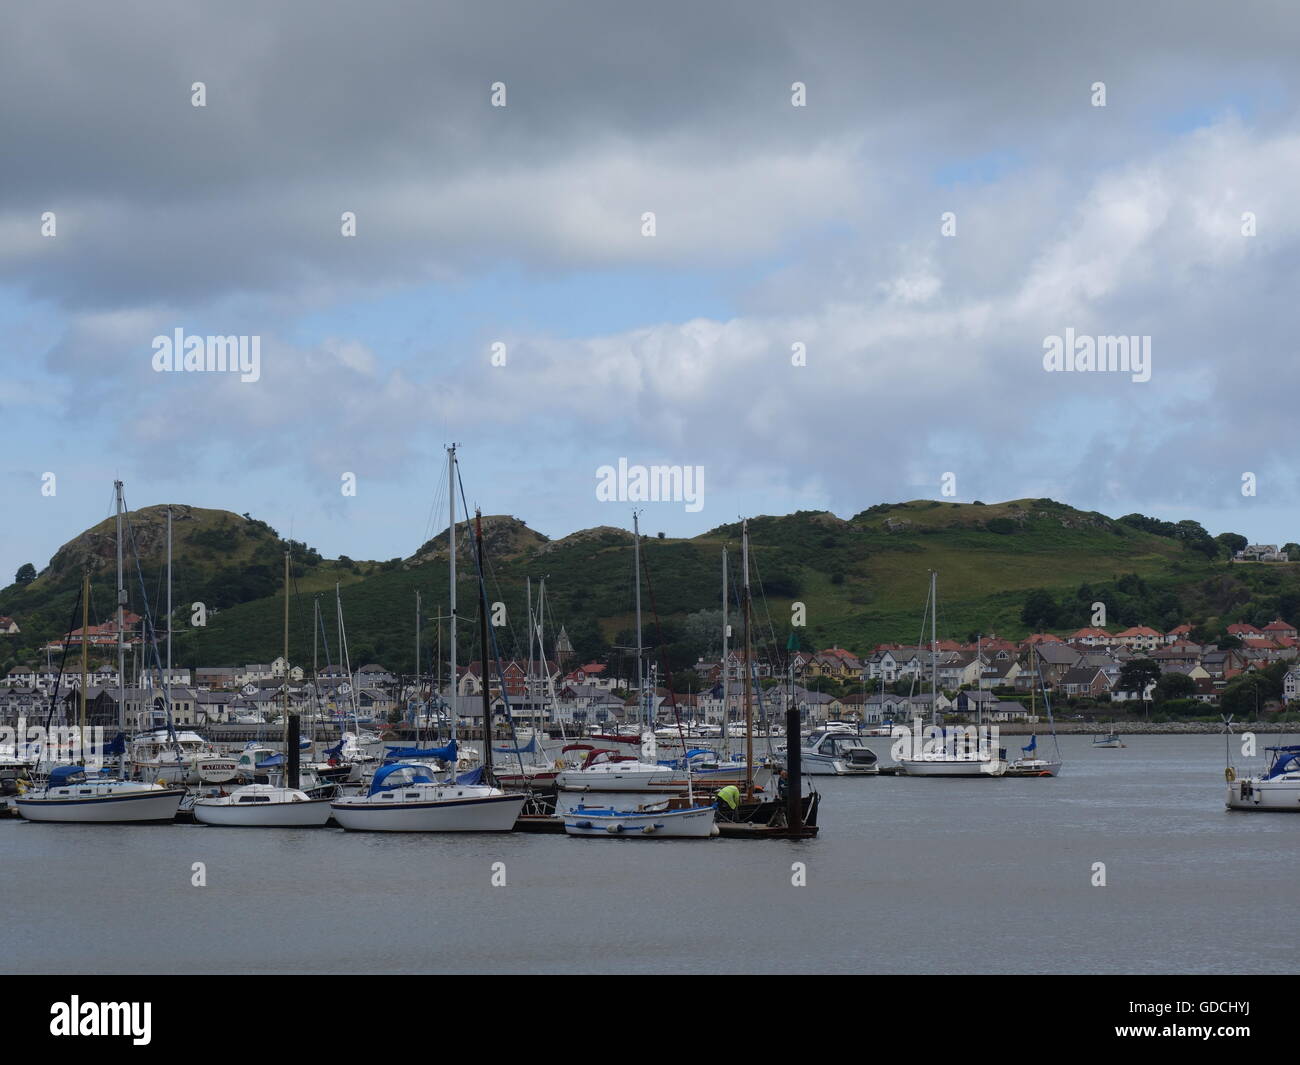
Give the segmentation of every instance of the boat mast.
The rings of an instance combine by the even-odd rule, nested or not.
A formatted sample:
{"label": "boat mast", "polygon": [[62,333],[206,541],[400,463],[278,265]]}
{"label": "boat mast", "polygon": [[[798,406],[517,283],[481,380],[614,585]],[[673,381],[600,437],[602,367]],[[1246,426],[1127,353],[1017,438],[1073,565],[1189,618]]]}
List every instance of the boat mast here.
{"label": "boat mast", "polygon": [[166,649],[167,690],[170,691],[170,682],[172,667],[172,608],[172,581],[173,567],[172,563],[173,549],[172,526],[172,510],[169,504],[167,511],[167,615],[168,623]]}
{"label": "boat mast", "polygon": [[637,688],[640,720],[643,730],[647,725],[647,718],[642,665],[642,654],[641,595],[639,549],[639,514],[634,510],[634,563],[635,585],[636,641]]}
{"label": "boat mast", "polygon": [[728,599],[728,552],[725,544],[722,549],[722,705],[723,703],[721,745],[724,749],[724,756],[729,759],[730,751],[729,712],[729,684],[728,677],[729,671],[728,654],[729,650]]}
{"label": "boat mast", "polygon": [[[420,704],[422,691],[420,665],[421,600],[421,592],[417,589],[415,593],[416,604],[415,619],[415,673],[414,677],[415,699],[418,708]],[[419,721],[418,717],[419,711],[417,710],[416,726],[418,738],[419,735]]]}
{"label": "boat mast", "polygon": [[448,715],[450,740],[455,742],[457,727],[457,625],[456,550],[456,444],[448,446],[449,544],[449,699]]}
{"label": "boat mast", "polygon": [[80,744],[81,764],[85,766],[87,709],[88,659],[89,590],[90,584],[90,570],[88,560],[84,570],[82,591],[83,607],[83,622],[81,636],[81,675],[79,724],[80,728]]}
{"label": "boat mast", "polygon": [[[746,735],[746,799],[752,799],[753,791],[752,681],[751,662],[751,598],[749,578],[749,549],[748,524],[747,519],[742,523],[742,565],[744,645],[743,652],[744,674],[744,704]],[[800,742],[797,734],[792,738],[787,736],[787,745]]]}
{"label": "boat mast", "polygon": [[[290,754],[289,699],[289,610],[290,554],[287,549],[284,553],[284,599],[283,622],[283,658],[284,666],[282,675],[283,693],[282,701],[284,724],[284,754],[287,782]],[[288,786],[295,787],[297,782],[292,780]]]}
{"label": "boat mast", "polygon": [[[490,671],[489,667],[490,651],[487,617],[488,604],[483,561],[483,540],[481,524],[481,511],[476,510],[475,519],[476,545],[480,591],[479,595],[480,639],[482,646],[482,686],[483,739],[484,745],[483,756],[484,782],[492,786],[492,757],[491,702],[489,686]],[[504,698],[505,688],[504,677],[498,676]]]}
{"label": "boat mast", "polygon": [[932,725],[939,725],[938,712],[938,658],[937,635],[937,571],[931,571],[931,588],[930,592],[932,633]]}
{"label": "boat mast", "polygon": [[[118,727],[125,735],[126,725],[125,682],[125,616],[126,591],[123,581],[123,542],[122,521],[124,504],[123,497],[123,482],[117,479],[114,483],[115,491],[116,562],[117,600],[116,620],[117,624],[118,702]],[[126,757],[124,753],[122,757],[124,767]]]}

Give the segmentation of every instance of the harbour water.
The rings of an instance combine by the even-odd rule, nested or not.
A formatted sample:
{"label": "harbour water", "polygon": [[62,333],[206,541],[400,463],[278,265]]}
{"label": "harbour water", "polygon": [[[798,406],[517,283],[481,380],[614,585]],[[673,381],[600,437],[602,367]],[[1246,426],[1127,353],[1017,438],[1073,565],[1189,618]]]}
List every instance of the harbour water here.
{"label": "harbour water", "polygon": [[[1300,860],[1300,815],[1228,813],[1224,808],[1222,736],[1134,736],[1123,750],[1094,750],[1085,735],[1061,738],[1065,768],[1057,779],[814,778],[824,797],[819,838],[809,841],[584,840],[552,835],[451,836],[343,833],[340,829],[256,830],[180,825],[129,827],[0,823],[0,889],[7,916],[6,950],[10,972],[629,972],[754,974],[777,971],[919,973],[1271,973],[1294,968],[1292,935]],[[196,861],[205,865],[206,887],[192,886]],[[794,862],[806,865],[806,886],[795,886]],[[1094,886],[1096,862],[1105,865],[1106,886]],[[888,739],[870,741],[888,764]]]}

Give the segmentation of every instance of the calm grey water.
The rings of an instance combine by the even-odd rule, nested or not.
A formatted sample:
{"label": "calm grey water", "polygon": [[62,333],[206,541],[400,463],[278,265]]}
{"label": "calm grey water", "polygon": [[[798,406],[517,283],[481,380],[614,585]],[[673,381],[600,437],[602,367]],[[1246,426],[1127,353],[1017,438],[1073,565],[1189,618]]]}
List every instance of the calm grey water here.
{"label": "calm grey water", "polygon": [[[199,826],[103,827],[0,822],[0,891],[6,915],[9,972],[719,972],[779,971],[925,973],[1014,972],[1153,973],[1295,972],[1294,915],[1300,896],[1300,815],[1229,813],[1223,809],[1223,740],[1212,736],[1127,737],[1127,750],[1093,751],[1086,736],[1060,740],[1066,768],[1058,779],[948,781],[898,778],[815,778],[824,796],[821,837],[809,842],[747,841],[594,840],[528,835],[462,837],[344,833],[340,830],[242,830]],[[206,862],[208,887],[191,887],[191,863]],[[792,887],[791,863],[807,864],[807,886]],[[1105,862],[1108,886],[1092,887],[1092,863]],[[506,887],[490,886],[494,862],[505,862]]]}

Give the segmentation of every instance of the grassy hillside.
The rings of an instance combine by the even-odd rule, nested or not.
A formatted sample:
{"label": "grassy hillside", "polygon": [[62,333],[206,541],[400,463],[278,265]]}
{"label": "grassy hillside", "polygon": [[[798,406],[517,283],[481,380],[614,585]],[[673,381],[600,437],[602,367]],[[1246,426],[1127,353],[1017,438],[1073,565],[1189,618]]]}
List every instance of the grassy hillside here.
{"label": "grassy hillside", "polygon": [[[988,505],[922,501],[874,506],[846,520],[820,511],[750,520],[756,624],[783,648],[794,601],[807,607],[803,646],[866,648],[879,641],[917,639],[931,568],[940,572],[940,636],[963,638],[976,631],[1017,637],[1041,625],[1062,630],[1090,624],[1093,602],[1106,602],[1109,627],[1144,623],[1165,629],[1185,619],[1213,631],[1236,619],[1263,623],[1278,614],[1300,621],[1300,565],[1234,565],[1194,522],[1176,526],[1131,516],[1117,520],[1047,500],[1023,500]],[[176,531],[178,633],[175,658],[183,665],[268,661],[281,650],[283,604],[279,574],[284,544],[265,524],[223,512],[185,509]],[[505,603],[508,625],[494,630],[503,653],[525,653],[525,578],[547,576],[550,633],[564,623],[582,659],[607,656],[614,665],[629,664],[616,648],[633,643],[632,539],[626,531],[602,526],[550,542],[514,517],[484,517],[490,601]],[[415,659],[415,592],[423,596],[422,661],[427,665],[437,638],[436,615],[446,613],[446,533],[404,559],[380,563],[324,560],[297,544],[291,606],[291,655],[300,662],[312,657],[313,597],[319,593],[332,658],[338,660],[333,583],[340,582],[353,665],[373,660],[409,672]],[[688,540],[649,539],[642,546],[650,583],[643,590],[646,644],[658,642],[651,605],[657,606],[675,670],[717,647],[721,547],[731,547],[733,585],[738,582],[740,527],[732,523]],[[80,558],[112,559],[111,529],[100,526],[62,548],[37,582],[0,593],[0,613],[17,615],[28,636],[60,631],[75,593]],[[460,661],[479,657],[472,554],[460,555]],[[146,572],[154,597],[159,574],[158,507],[132,516],[135,529],[149,528]],[[197,599],[219,607],[205,629],[188,628],[188,603]],[[111,607],[111,590],[96,586],[96,606]]]}

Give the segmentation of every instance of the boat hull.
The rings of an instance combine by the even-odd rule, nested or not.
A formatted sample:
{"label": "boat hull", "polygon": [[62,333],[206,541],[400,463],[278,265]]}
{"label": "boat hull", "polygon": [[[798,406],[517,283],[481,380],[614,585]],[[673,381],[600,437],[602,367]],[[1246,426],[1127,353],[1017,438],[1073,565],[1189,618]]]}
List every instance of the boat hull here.
{"label": "boat hull", "polygon": [[564,816],[565,833],[572,836],[614,838],[709,838],[717,833],[714,808],[710,806],[684,809],[640,812],[605,809],[578,808]]}
{"label": "boat hull", "polygon": [[1231,782],[1227,790],[1227,808],[1234,810],[1258,810],[1280,812],[1300,812],[1300,779],[1266,780],[1248,778]]}
{"label": "boat hull", "polygon": [[1054,761],[1035,759],[1009,763],[1006,768],[1005,775],[1009,777],[1054,777],[1058,775],[1062,766],[1061,761]]}
{"label": "boat hull", "polygon": [[19,796],[12,800],[20,815],[30,821],[38,822],[89,823],[136,823],[169,822],[175,819],[181,800],[185,793],[183,789],[159,789],[152,792],[118,796],[93,797],[86,799],[68,799]]}
{"label": "boat hull", "polygon": [[497,796],[417,802],[395,802],[388,804],[360,801],[337,801],[330,804],[335,823],[348,831],[420,832],[512,832],[527,796],[506,794]]}
{"label": "boat hull", "polygon": [[1000,760],[984,762],[972,760],[906,759],[899,763],[905,775],[919,777],[947,777],[958,778],[999,777],[1006,774],[1007,764]]}
{"label": "boat hull", "polygon": [[194,821],[208,825],[232,827],[321,827],[328,822],[332,813],[329,799],[251,804],[230,804],[199,800],[193,806]]}

